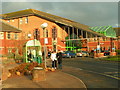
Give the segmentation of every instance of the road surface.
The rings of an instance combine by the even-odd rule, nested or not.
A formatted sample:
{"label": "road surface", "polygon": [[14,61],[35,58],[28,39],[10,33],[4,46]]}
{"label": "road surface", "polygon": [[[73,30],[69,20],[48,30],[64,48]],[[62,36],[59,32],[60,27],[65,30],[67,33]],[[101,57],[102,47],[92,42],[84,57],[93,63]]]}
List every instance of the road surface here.
{"label": "road surface", "polygon": [[[68,73],[75,76],[79,78],[84,82],[88,89],[89,88],[118,88],[118,82],[120,79],[120,75],[119,77],[120,72],[118,70],[119,66],[118,64],[120,63],[116,62],[106,61],[97,60],[93,58],[83,57],[85,58],[79,57],[75,58],[70,58],[72,59],[67,58],[63,58],[63,69],[62,71],[66,73]],[[70,68],[68,69],[65,68]]]}

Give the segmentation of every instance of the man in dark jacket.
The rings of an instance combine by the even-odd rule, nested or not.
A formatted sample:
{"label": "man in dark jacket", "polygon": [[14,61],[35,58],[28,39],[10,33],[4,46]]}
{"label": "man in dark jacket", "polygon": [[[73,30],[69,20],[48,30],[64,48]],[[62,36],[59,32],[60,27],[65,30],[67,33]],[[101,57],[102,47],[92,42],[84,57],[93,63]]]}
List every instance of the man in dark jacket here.
{"label": "man in dark jacket", "polygon": [[57,54],[58,64],[58,69],[62,69],[62,53],[59,49]]}
{"label": "man in dark jacket", "polygon": [[28,54],[28,61],[30,62],[34,62],[32,60],[33,56],[31,52]]}

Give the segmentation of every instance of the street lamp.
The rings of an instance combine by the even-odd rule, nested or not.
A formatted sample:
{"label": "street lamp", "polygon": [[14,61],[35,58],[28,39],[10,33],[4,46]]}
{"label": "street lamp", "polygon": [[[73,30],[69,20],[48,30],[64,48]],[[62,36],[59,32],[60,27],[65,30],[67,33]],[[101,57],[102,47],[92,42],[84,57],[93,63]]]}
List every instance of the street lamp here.
{"label": "street lamp", "polygon": [[46,41],[45,43],[46,39],[45,41],[46,33],[46,29],[45,29],[48,25],[48,23],[43,23],[42,25],[41,23],[41,27],[43,30],[44,34],[43,38],[44,36],[44,57],[45,69],[46,67]]}

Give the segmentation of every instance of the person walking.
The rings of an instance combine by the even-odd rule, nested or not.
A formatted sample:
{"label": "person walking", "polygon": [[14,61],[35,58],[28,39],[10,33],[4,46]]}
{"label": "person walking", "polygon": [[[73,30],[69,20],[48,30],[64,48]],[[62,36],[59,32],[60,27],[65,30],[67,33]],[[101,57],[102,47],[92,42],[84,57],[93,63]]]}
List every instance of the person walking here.
{"label": "person walking", "polygon": [[58,69],[62,69],[62,53],[59,49],[57,54],[58,64]]}
{"label": "person walking", "polygon": [[49,59],[51,55],[51,51],[49,51],[48,53],[48,57]]}
{"label": "person walking", "polygon": [[32,61],[33,57],[33,56],[31,52],[28,54],[28,60],[29,62],[33,62],[33,59]]}
{"label": "person walking", "polygon": [[54,50],[51,54],[52,66],[52,68],[57,69],[57,61],[56,52]]}

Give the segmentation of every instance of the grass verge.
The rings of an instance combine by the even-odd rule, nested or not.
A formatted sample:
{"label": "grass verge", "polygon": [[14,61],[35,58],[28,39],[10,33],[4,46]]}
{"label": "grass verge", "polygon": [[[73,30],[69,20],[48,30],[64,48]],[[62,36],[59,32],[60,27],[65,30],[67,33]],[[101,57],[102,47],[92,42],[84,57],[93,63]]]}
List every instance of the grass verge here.
{"label": "grass verge", "polygon": [[105,60],[112,61],[120,61],[120,55],[116,55],[118,56],[110,56],[106,58],[104,58]]}

